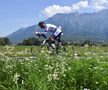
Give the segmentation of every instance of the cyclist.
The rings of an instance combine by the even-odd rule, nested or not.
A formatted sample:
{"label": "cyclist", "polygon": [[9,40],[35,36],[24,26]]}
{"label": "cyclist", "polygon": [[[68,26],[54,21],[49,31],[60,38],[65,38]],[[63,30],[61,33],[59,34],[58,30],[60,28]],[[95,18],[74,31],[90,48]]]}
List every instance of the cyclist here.
{"label": "cyclist", "polygon": [[[61,27],[58,28],[58,27],[52,24],[47,24],[43,21],[40,21],[42,22],[38,22],[40,23],[38,24],[41,29],[44,29],[45,32],[51,32],[52,33],[49,37],[48,42],[50,46],[54,49],[57,49],[58,49],[58,45],[62,44],[61,43],[61,38],[60,40],[62,32]],[[56,40],[58,44],[57,47],[57,48],[56,48],[55,43]]]}

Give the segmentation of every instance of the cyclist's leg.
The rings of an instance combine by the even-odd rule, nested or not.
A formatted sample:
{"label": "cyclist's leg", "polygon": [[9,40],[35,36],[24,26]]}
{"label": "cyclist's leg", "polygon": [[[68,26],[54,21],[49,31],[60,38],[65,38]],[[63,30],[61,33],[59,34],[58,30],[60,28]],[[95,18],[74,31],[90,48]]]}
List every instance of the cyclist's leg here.
{"label": "cyclist's leg", "polygon": [[[49,45],[53,48],[54,51],[55,49],[58,54],[59,44],[61,44],[61,38],[60,40],[61,36],[61,31],[62,30],[58,29],[49,37],[50,43]],[[57,43],[57,47],[55,44],[55,40]]]}
{"label": "cyclist's leg", "polygon": [[60,32],[56,38],[57,44],[56,51],[58,54],[60,47],[61,49],[61,34]]}
{"label": "cyclist's leg", "polygon": [[52,49],[53,49],[57,48],[55,46],[55,42],[53,38],[52,37],[51,35],[49,38],[49,40],[47,40],[47,42]]}

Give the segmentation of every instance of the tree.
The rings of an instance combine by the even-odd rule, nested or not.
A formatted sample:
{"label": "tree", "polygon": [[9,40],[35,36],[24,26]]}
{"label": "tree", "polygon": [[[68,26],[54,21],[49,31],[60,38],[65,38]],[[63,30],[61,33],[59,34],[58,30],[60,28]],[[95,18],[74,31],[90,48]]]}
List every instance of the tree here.
{"label": "tree", "polygon": [[41,41],[39,39],[33,37],[23,40],[23,42],[21,43],[18,44],[20,45],[40,45],[41,43]]}
{"label": "tree", "polygon": [[82,46],[87,45],[91,46],[92,45],[94,44],[89,40],[85,40],[83,44],[82,45]]}
{"label": "tree", "polygon": [[1,37],[0,40],[0,45],[10,45],[11,43],[9,39],[10,38],[5,37]]}

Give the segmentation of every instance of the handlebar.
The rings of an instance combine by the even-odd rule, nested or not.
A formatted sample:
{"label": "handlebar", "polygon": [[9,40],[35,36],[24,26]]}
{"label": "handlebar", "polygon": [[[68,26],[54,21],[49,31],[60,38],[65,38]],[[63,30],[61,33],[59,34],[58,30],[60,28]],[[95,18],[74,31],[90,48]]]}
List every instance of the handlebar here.
{"label": "handlebar", "polygon": [[48,37],[45,35],[47,32],[35,32],[35,33],[39,38],[42,37],[45,39]]}

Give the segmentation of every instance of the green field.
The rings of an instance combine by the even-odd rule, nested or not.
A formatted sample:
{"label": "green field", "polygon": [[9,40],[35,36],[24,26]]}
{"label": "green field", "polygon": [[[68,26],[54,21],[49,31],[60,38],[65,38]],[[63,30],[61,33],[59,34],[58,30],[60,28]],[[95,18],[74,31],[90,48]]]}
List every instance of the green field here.
{"label": "green field", "polygon": [[31,46],[0,46],[0,90],[108,90],[108,47],[95,46],[91,47],[86,47],[74,46],[74,52],[72,46],[68,46],[67,48],[67,52],[63,52],[61,51],[58,55],[56,54],[52,55],[51,52],[46,50],[45,48],[40,51],[40,47],[36,47],[36,49],[35,56],[32,56],[31,51]]}

